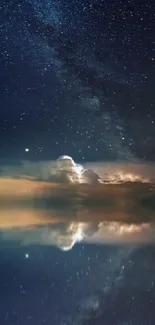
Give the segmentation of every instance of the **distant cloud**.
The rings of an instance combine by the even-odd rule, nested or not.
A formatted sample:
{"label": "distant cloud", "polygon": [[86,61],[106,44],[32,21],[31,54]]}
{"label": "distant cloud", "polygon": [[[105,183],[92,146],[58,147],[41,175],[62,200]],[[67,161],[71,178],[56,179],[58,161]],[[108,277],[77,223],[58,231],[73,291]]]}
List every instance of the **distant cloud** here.
{"label": "distant cloud", "polygon": [[137,164],[125,164],[121,163],[113,164],[96,163],[83,166],[75,163],[71,157],[67,156],[62,156],[56,161],[35,163],[25,162],[19,167],[1,167],[2,171],[2,175],[0,179],[0,217],[1,239],[15,239],[26,245],[38,243],[42,244],[55,245],[64,250],[70,249],[77,242],[81,241],[102,243],[105,242],[149,242],[154,240],[155,236],[155,184],[154,179],[155,169],[153,165]]}

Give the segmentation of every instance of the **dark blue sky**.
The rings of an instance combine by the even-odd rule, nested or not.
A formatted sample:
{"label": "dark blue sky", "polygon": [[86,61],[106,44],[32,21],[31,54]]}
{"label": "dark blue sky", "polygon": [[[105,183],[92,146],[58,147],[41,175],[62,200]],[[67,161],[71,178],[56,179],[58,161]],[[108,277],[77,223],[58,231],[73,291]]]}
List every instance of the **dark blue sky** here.
{"label": "dark blue sky", "polygon": [[[149,160],[154,159],[155,127],[155,101],[154,97],[155,77],[155,42],[154,31],[155,7],[153,0],[148,2],[143,1],[137,2],[133,0],[125,1],[71,1],[56,0],[52,2],[40,0],[2,1],[0,14],[1,28],[1,47],[0,62],[1,84],[0,96],[1,100],[0,121],[1,121],[0,140],[1,159],[34,159],[38,160],[53,159],[62,154],[70,154],[76,161],[128,159],[134,160],[138,157]],[[30,148],[29,154],[25,154],[24,148]]]}
{"label": "dark blue sky", "polygon": [[[155,13],[155,1],[131,0],[103,0],[1,0],[0,9],[0,139],[0,163],[26,160],[37,160],[54,159],[63,154],[71,155],[76,162],[103,160],[155,160],[155,35],[154,31]],[[67,253],[51,246],[21,246],[17,243],[5,240],[4,231],[0,236],[1,241],[0,252],[0,325],[74,325],[108,325],[155,325],[154,305],[155,301],[154,260],[154,247],[140,248],[95,246],[89,245],[77,245]],[[98,315],[86,310],[96,295],[99,302]]]}

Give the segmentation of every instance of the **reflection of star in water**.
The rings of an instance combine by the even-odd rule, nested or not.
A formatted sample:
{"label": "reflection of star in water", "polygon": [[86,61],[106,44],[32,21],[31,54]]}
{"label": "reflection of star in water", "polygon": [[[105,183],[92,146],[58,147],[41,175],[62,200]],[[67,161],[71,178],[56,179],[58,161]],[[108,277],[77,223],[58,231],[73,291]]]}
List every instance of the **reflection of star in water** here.
{"label": "reflection of star in water", "polygon": [[30,257],[28,253],[25,253],[25,259],[29,259],[29,257]]}

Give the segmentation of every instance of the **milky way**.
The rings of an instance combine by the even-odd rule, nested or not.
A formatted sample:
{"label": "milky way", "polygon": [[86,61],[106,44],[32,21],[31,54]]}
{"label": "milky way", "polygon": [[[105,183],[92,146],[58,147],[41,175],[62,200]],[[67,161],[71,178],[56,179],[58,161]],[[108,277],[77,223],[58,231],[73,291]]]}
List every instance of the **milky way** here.
{"label": "milky way", "polygon": [[[154,252],[155,229],[155,169],[154,165],[155,151],[155,38],[154,34],[155,4],[153,0],[146,1],[128,0],[1,0],[0,9],[0,75],[2,80],[0,90],[0,279],[0,297],[1,303],[0,324],[41,325],[104,325],[155,325],[155,284]],[[58,157],[66,154],[70,156],[64,166],[64,157],[56,161]]]}
{"label": "milky way", "polygon": [[[2,158],[13,157],[13,151],[23,159],[25,155],[23,151],[24,146],[30,148],[29,157],[33,159],[55,158],[66,151],[78,160],[119,159],[135,160],[139,157],[153,160],[154,130],[155,115],[153,90],[155,82],[154,77],[154,62],[155,40],[152,32],[154,17],[154,4],[136,3],[132,1],[111,3],[94,1],[81,2],[77,1],[70,2],[56,1],[52,2],[27,0],[20,2],[3,1],[0,15],[2,32],[1,37],[1,72],[3,79],[3,86],[1,91],[2,105],[1,119],[3,124],[1,131],[4,140],[1,148]],[[52,157],[49,157],[49,147],[53,148]]]}

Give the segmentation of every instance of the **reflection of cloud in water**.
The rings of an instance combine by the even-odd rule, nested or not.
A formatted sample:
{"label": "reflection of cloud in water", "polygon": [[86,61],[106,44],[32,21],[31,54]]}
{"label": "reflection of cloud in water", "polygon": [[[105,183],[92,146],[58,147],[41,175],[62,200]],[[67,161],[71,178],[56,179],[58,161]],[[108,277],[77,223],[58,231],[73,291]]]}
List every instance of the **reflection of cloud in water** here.
{"label": "reflection of cloud in water", "polygon": [[49,226],[45,226],[29,228],[16,228],[7,230],[3,229],[1,233],[1,239],[6,240],[18,240],[24,245],[38,244],[45,245],[54,245],[65,251],[70,250],[75,244],[79,242],[96,243],[113,243],[117,244],[124,243],[149,243],[155,241],[155,226],[151,224],[141,224],[137,225],[133,224],[132,225],[128,224],[108,222],[98,225],[99,224],[84,223],[80,223],[76,223],[64,224],[54,224]]}
{"label": "reflection of cloud in water", "polygon": [[92,224],[81,223],[77,223],[63,224],[62,223],[50,225],[50,226],[27,228],[18,229],[16,228],[5,231],[3,231],[1,238],[3,239],[18,240],[25,245],[33,244],[54,245],[65,251],[70,250],[74,245],[76,243],[83,241],[87,236],[91,236],[97,228],[90,225]]}

